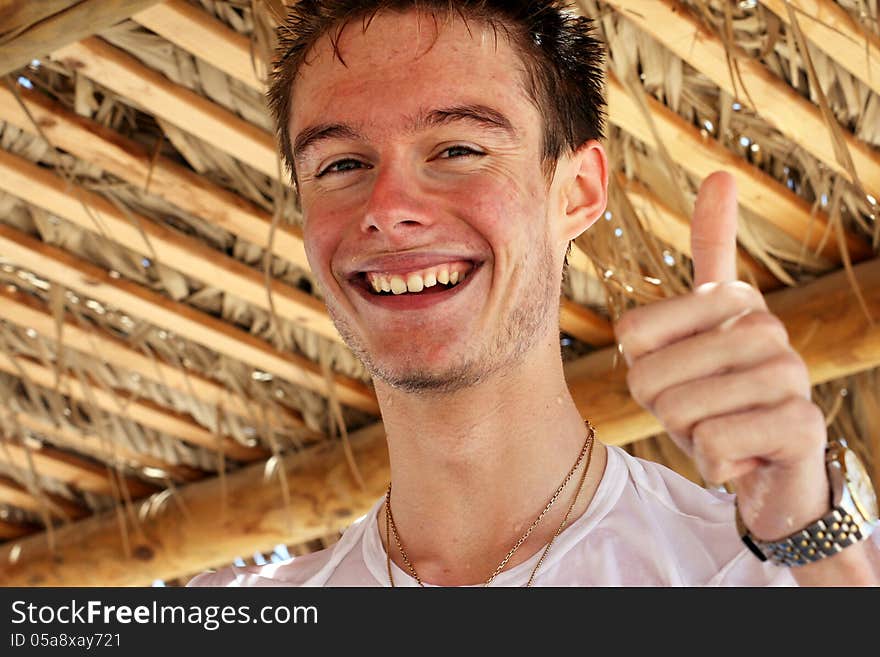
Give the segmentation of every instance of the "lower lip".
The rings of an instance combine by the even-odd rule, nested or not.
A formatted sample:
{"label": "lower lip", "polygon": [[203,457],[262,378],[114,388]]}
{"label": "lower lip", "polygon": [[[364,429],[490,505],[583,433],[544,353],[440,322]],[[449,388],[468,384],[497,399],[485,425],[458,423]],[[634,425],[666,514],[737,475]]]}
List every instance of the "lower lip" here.
{"label": "lower lip", "polygon": [[478,266],[469,272],[464,282],[460,283],[449,289],[441,292],[425,294],[376,295],[371,293],[359,285],[353,285],[357,292],[371,304],[385,309],[397,311],[418,310],[426,309],[444,302],[457,295],[470,284],[473,279],[479,272],[482,266]]}

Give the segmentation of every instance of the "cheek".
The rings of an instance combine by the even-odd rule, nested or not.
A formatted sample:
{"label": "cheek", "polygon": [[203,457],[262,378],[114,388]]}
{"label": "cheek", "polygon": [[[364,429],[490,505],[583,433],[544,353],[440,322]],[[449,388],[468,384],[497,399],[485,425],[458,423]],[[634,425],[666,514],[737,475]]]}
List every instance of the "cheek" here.
{"label": "cheek", "polygon": [[332,277],[330,270],[330,262],[339,240],[337,225],[326,217],[312,217],[306,215],[303,227],[303,237],[306,254],[313,273],[325,287],[328,279]]}
{"label": "cheek", "polygon": [[508,180],[485,182],[468,191],[466,198],[475,200],[469,201],[469,215],[476,228],[490,240],[496,247],[505,250],[524,244],[524,233],[530,232],[531,215],[537,200],[529,198],[512,182]]}

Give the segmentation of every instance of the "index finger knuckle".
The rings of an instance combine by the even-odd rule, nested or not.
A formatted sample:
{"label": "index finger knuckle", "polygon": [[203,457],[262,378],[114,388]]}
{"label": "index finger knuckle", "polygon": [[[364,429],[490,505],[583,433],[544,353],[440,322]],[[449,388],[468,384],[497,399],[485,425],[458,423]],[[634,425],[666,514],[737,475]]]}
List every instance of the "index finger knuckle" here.
{"label": "index finger knuckle", "polygon": [[649,348],[643,336],[646,335],[647,320],[645,316],[647,312],[645,308],[635,308],[622,315],[614,327],[615,336],[618,342],[627,354],[635,356],[642,353]]}
{"label": "index finger knuckle", "polygon": [[789,338],[787,329],[781,320],[773,314],[765,311],[753,310],[742,315],[735,321],[735,330],[743,334],[751,341],[771,342],[781,349],[789,347]]}

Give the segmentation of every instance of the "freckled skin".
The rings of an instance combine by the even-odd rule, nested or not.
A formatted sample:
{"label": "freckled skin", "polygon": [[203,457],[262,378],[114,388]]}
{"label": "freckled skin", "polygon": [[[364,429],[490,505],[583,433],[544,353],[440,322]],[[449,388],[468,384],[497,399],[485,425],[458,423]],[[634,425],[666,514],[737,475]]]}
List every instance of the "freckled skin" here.
{"label": "freckled skin", "polygon": [[[336,60],[326,39],[318,43],[294,84],[291,136],[314,124],[336,122],[354,125],[364,140],[335,139],[321,144],[296,163],[305,220],[304,234],[308,258],[326,298],[330,314],[345,340],[378,379],[405,390],[451,391],[470,385],[503,368],[513,365],[540,340],[557,333],[561,269],[567,240],[552,229],[548,183],[541,169],[541,117],[522,87],[519,59],[506,39],[473,22],[468,27],[459,18],[442,24],[438,34],[432,20],[414,14],[377,16],[365,33],[357,21],[346,29],[339,45],[347,67]],[[437,249],[469,255],[485,262],[466,291],[430,309],[406,312],[382,310],[364,301],[340,274],[362,257]],[[462,122],[415,132],[407,129],[409,118],[424,110],[464,104],[486,105],[505,114],[517,132],[515,138]],[[318,176],[328,165],[347,157],[356,161],[354,169]],[[459,144],[481,151],[482,157],[451,157],[445,149]]]}

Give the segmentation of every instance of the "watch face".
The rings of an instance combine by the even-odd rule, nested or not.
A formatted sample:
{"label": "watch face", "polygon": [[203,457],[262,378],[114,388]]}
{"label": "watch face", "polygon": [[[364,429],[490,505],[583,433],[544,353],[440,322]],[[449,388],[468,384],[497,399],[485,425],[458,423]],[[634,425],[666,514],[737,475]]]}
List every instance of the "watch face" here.
{"label": "watch face", "polygon": [[846,469],[846,477],[850,485],[850,491],[853,499],[861,514],[870,522],[875,522],[878,518],[878,502],[877,497],[866,469],[855,453],[851,450],[847,449],[844,456],[844,461]]}

